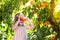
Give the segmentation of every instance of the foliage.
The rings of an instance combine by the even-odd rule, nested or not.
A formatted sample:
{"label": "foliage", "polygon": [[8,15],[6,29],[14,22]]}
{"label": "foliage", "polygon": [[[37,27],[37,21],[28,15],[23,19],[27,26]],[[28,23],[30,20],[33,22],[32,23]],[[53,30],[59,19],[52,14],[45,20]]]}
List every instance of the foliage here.
{"label": "foliage", "polygon": [[[33,22],[35,26],[35,28],[33,30],[27,30],[28,36],[30,36],[28,37],[28,40],[54,40],[57,34],[53,29],[52,27],[54,26],[48,21],[50,16],[50,0],[48,1],[48,0],[45,0],[45,1],[44,0],[42,1],[42,0],[30,0],[28,1],[28,0],[22,1],[22,0],[0,0],[0,40],[4,40],[5,39],[5,40],[12,40],[13,38],[14,33],[12,29],[12,22],[13,22],[13,18],[14,16],[17,12],[22,12],[26,17],[29,17]],[[56,12],[57,8],[55,7],[54,14],[53,14],[54,16],[53,16],[54,22],[58,25],[59,25],[60,28],[60,9],[58,9],[58,12]],[[56,6],[58,5],[57,3],[58,3],[59,0],[57,1],[57,0],[55,0]],[[57,40],[60,40],[60,38],[56,38]],[[28,24],[28,23],[25,23]],[[60,7],[59,7],[60,8]],[[58,14],[57,14],[58,13]]]}

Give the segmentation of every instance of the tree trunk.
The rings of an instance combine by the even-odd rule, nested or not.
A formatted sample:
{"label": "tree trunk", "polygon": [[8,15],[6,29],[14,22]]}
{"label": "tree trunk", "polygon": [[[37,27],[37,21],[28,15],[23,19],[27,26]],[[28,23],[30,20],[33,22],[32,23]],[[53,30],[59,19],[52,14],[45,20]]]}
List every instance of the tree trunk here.
{"label": "tree trunk", "polygon": [[54,0],[51,0],[50,7],[50,19],[49,20],[52,25],[53,25],[53,30],[58,33],[57,34],[56,38],[60,38],[60,35],[59,26],[55,24],[55,23],[52,18],[53,17],[54,9],[55,5]]}

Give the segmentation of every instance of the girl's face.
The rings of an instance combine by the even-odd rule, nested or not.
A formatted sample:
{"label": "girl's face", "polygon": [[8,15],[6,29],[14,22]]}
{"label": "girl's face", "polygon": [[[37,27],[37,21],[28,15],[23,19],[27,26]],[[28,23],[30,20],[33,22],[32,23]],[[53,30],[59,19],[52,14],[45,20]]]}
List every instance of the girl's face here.
{"label": "girl's face", "polygon": [[[24,18],[24,15],[21,13],[19,16],[19,18]],[[18,24],[23,25],[24,23],[24,21],[20,20],[20,23]]]}

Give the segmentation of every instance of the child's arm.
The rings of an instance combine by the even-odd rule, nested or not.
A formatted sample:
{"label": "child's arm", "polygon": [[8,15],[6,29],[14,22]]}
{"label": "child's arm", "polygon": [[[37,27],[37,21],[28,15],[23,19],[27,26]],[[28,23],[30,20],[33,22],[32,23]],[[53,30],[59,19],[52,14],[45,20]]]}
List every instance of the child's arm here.
{"label": "child's arm", "polygon": [[16,23],[12,25],[12,29],[15,30],[18,28],[18,20]]}
{"label": "child's arm", "polygon": [[18,28],[18,24],[20,20],[19,18],[17,22],[16,20],[16,23],[12,25],[12,29],[15,30]]}
{"label": "child's arm", "polygon": [[30,19],[28,17],[27,21],[30,23],[29,26],[25,27],[28,29],[34,29],[34,25]]}

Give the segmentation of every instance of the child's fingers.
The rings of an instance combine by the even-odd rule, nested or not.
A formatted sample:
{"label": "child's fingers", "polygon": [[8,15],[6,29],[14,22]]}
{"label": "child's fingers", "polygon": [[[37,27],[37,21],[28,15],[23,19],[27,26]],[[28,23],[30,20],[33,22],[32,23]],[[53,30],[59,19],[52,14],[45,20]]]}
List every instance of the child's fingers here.
{"label": "child's fingers", "polygon": [[29,18],[27,18],[27,21],[29,21]]}
{"label": "child's fingers", "polygon": [[18,16],[18,20],[20,23],[20,18]]}
{"label": "child's fingers", "polygon": [[20,18],[18,18],[18,21],[20,21]]}

